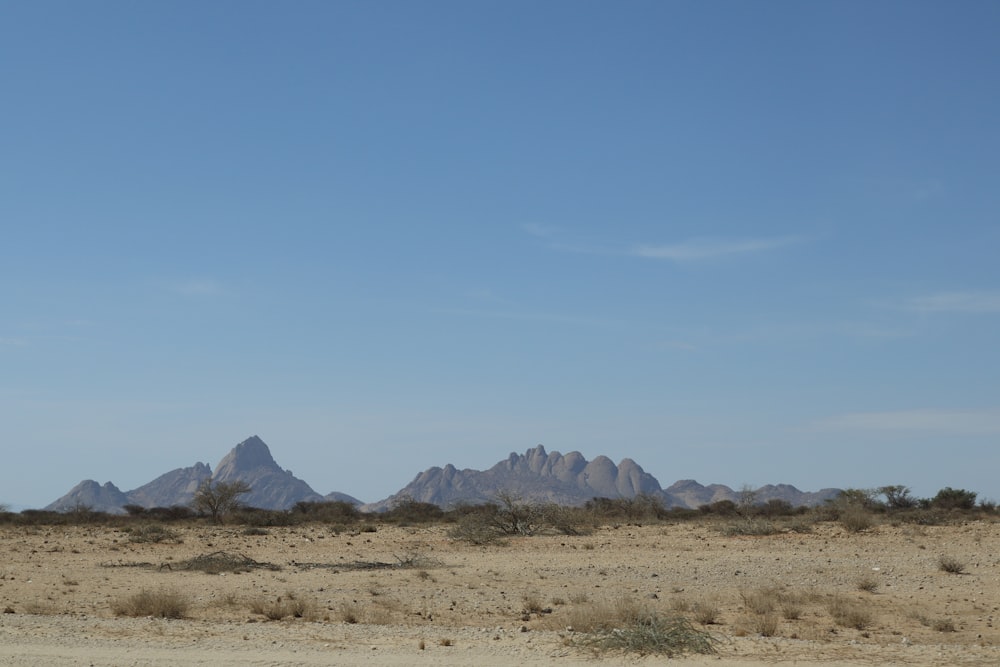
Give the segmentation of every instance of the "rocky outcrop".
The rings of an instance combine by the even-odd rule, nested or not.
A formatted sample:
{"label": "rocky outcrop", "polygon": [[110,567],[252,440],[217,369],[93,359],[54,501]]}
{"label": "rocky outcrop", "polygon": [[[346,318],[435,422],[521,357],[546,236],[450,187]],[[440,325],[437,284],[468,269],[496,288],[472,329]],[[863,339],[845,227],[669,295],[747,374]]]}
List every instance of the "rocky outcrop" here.
{"label": "rocky outcrop", "polygon": [[88,508],[92,510],[113,513],[124,513],[122,507],[130,502],[126,494],[121,491],[112,482],[107,482],[103,486],[93,480],[84,480],[74,487],[68,493],[44,508],[46,510],[63,512],[70,511],[80,508]]}
{"label": "rocky outcrop", "polygon": [[394,503],[406,498],[447,507],[460,503],[480,503],[494,500],[498,493],[505,492],[536,502],[549,502],[565,505],[580,505],[595,497],[632,498],[641,493],[652,494],[661,491],[658,481],[629,458],[616,465],[605,456],[599,456],[589,463],[578,451],[563,455],[558,452],[547,453],[541,444],[523,454],[513,453],[486,471],[459,470],[450,464],[426,470],[396,494],[380,502],[362,506],[363,511],[381,511],[391,508]]}
{"label": "rocky outcrop", "polygon": [[130,504],[138,505],[144,507],[166,507],[174,505],[187,505],[192,499],[199,486],[212,476],[211,468],[207,464],[199,462],[189,468],[179,468],[164,474],[152,481],[127,493]]}
{"label": "rocky outcrop", "polygon": [[305,482],[295,477],[291,471],[281,469],[274,460],[266,444],[258,436],[253,436],[234,447],[219,463],[212,478],[212,483],[241,481],[245,482],[252,488],[251,492],[240,497],[241,503],[254,507],[272,509],[288,509],[298,502],[303,501],[323,502],[324,497],[317,493]]}
{"label": "rocky outcrop", "polygon": [[[704,486],[693,480],[680,480],[664,490],[655,477],[646,472],[632,459],[626,458],[616,465],[605,455],[588,462],[578,451],[563,455],[558,452],[547,453],[543,446],[539,445],[523,454],[511,453],[509,457],[484,471],[470,469],[458,470],[452,465],[430,468],[419,474],[405,487],[395,494],[381,501],[361,506],[362,511],[385,511],[403,499],[432,503],[446,508],[461,503],[481,503],[495,501],[500,493],[508,493],[530,502],[549,502],[565,505],[581,505],[594,498],[633,498],[642,494],[660,498],[667,507],[695,508],[722,500],[737,501],[739,494],[728,486],[715,484]],[[814,493],[801,492],[791,485],[766,485],[756,490],[755,499],[760,504],[772,499],[785,500],[794,506],[819,504],[840,492],[836,489],[827,489]]]}
{"label": "rocky outcrop", "polygon": [[[661,496],[666,506],[694,508],[726,500],[738,503],[740,493],[727,486],[715,484],[704,486],[693,480],[680,480],[663,490]],[[840,489],[827,488],[816,492],[804,492],[791,485],[786,484],[772,485],[768,484],[753,490],[753,501],[757,504],[762,504],[772,500],[779,500],[787,502],[794,507],[819,505],[834,498],[840,493]]]}
{"label": "rocky outcrop", "polygon": [[91,480],[84,480],[61,498],[47,506],[46,510],[67,511],[82,507],[112,513],[124,513],[123,506],[131,504],[147,508],[189,504],[200,485],[209,480],[220,482],[245,481],[253,490],[240,498],[244,504],[264,509],[286,509],[301,501],[341,500],[357,506],[362,502],[346,494],[334,492],[325,497],[317,493],[305,482],[295,477],[290,471],[281,469],[273,458],[266,444],[258,436],[252,436],[234,447],[219,463],[214,474],[208,465],[200,462],[191,467],[175,469],[134,490],[122,493],[111,481],[102,486]]}

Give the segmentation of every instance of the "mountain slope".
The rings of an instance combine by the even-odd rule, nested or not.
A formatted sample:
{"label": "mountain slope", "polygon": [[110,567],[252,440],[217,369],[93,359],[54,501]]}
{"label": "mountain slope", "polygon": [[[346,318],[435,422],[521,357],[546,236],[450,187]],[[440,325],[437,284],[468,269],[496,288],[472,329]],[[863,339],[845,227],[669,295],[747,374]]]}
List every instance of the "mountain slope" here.
{"label": "mountain slope", "polygon": [[309,501],[322,502],[324,498],[313,490],[307,483],[295,477],[291,472],[280,468],[274,460],[266,444],[258,436],[253,436],[236,446],[220,461],[212,478],[213,483],[224,482],[245,481],[253,491],[240,497],[241,503],[254,507],[273,509],[287,509],[300,501]]}
{"label": "mountain slope", "polygon": [[[361,510],[369,512],[385,511],[401,500],[408,499],[436,504],[446,508],[461,503],[480,503],[494,501],[499,493],[510,493],[528,502],[551,502],[563,505],[581,505],[596,497],[617,498],[633,498],[641,494],[659,497],[667,507],[695,508],[723,500],[737,501],[739,494],[727,486],[716,484],[704,486],[693,480],[681,480],[663,490],[655,477],[645,471],[634,460],[625,458],[617,466],[605,455],[588,462],[578,451],[563,455],[558,452],[547,453],[543,446],[539,445],[523,454],[513,453],[487,470],[457,469],[452,464],[427,469],[397,493],[381,501],[362,506]],[[819,504],[840,492],[836,489],[826,489],[813,493],[802,492],[790,485],[766,485],[756,490],[755,501],[760,503],[773,499],[785,500],[794,506]]]}
{"label": "mountain slope", "polygon": [[391,508],[394,503],[405,498],[447,507],[461,502],[478,503],[492,501],[499,492],[508,492],[535,502],[551,502],[564,505],[579,505],[595,497],[633,497],[641,493],[652,494],[661,491],[658,481],[630,459],[624,459],[616,466],[608,457],[600,456],[589,462],[577,451],[564,456],[558,452],[547,453],[541,444],[521,455],[513,453],[486,471],[460,470],[449,464],[444,467],[433,467],[421,473],[409,484],[397,493],[382,501],[362,506],[363,511],[381,511]]}
{"label": "mountain slope", "polygon": [[334,492],[325,497],[317,493],[305,482],[278,466],[265,443],[257,436],[253,436],[237,445],[221,459],[214,474],[208,465],[200,462],[191,467],[175,469],[133,490],[123,493],[111,481],[102,486],[92,480],[84,480],[59,499],[47,506],[47,510],[66,511],[85,506],[97,511],[124,513],[123,506],[132,504],[147,508],[189,504],[198,488],[204,481],[227,482],[242,480],[253,490],[240,498],[244,504],[264,509],[287,509],[300,501],[342,500],[357,505],[362,504],[357,498]]}

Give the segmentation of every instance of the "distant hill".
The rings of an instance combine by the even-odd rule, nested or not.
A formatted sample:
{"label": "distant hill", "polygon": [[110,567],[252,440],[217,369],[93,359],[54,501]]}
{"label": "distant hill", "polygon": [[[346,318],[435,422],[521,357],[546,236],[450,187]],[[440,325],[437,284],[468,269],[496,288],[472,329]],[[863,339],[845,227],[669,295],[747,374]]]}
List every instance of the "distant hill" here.
{"label": "distant hill", "polygon": [[[630,458],[625,458],[616,466],[608,457],[600,456],[589,462],[578,451],[563,455],[558,452],[547,453],[541,444],[521,454],[514,453],[485,471],[470,469],[459,470],[449,464],[443,467],[432,467],[419,474],[404,488],[384,500],[362,506],[361,510],[370,512],[385,511],[404,498],[448,507],[460,503],[480,503],[494,500],[499,492],[508,492],[532,502],[551,502],[564,505],[581,505],[596,497],[629,498],[644,494],[660,497],[666,506],[694,508],[721,500],[737,500],[739,494],[731,488],[721,485],[703,486],[692,480],[680,481],[664,490],[656,479]],[[802,492],[790,485],[768,485],[757,490],[756,500],[761,503],[773,499],[785,500],[794,506],[819,504],[840,492],[836,489],[825,489],[816,493]]]}
{"label": "distant hill", "polygon": [[[218,482],[245,481],[253,490],[241,498],[247,505],[267,509],[287,509],[301,501],[341,501],[353,504],[368,512],[385,511],[404,498],[431,503],[447,508],[460,503],[481,503],[495,500],[499,493],[507,492],[531,502],[548,502],[564,505],[581,505],[594,498],[632,498],[643,493],[660,498],[667,507],[694,508],[722,500],[738,501],[739,493],[726,486],[715,484],[704,486],[693,480],[681,480],[664,489],[657,480],[632,459],[622,459],[617,465],[605,455],[589,461],[576,450],[565,455],[555,451],[549,454],[541,444],[521,454],[513,453],[487,470],[459,469],[450,464],[425,470],[398,492],[383,500],[366,505],[346,494],[335,492],[321,496],[305,482],[277,465],[268,447],[257,435],[234,446],[219,462],[214,472],[205,462],[170,471],[131,491],[123,492],[110,481],[102,485],[92,480],[84,480],[45,509],[65,512],[84,506],[99,511],[122,513],[124,505],[132,504],[147,508],[189,504],[199,486],[207,480]],[[839,489],[824,489],[813,493],[801,491],[787,484],[762,486],[755,491],[757,503],[779,498],[795,506],[819,504],[838,495]]]}
{"label": "distant hill", "polygon": [[85,480],[44,509],[58,511],[66,511],[85,506],[97,511],[124,513],[123,506],[130,504],[148,508],[187,505],[200,485],[207,479],[217,482],[246,481],[253,490],[240,498],[246,505],[267,509],[286,509],[301,501],[340,500],[361,506],[361,501],[346,494],[334,492],[326,496],[319,495],[305,482],[278,466],[265,443],[257,436],[252,436],[234,447],[219,463],[214,474],[206,463],[198,463],[190,467],[173,470],[136,489],[123,493],[111,481],[102,486],[92,480]]}

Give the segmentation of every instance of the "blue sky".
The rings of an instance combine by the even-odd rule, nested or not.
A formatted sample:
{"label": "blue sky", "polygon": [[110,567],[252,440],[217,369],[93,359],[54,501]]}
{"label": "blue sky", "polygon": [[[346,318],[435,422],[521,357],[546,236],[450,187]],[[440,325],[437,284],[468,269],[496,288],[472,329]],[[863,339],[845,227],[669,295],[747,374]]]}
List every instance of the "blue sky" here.
{"label": "blue sky", "polygon": [[0,503],[43,506],[86,477],[132,489],[173,468],[218,460],[237,442],[258,433],[280,462],[321,492],[342,491],[372,502],[394,492],[432,464],[479,468],[534,446],[635,460],[665,485],[684,478],[733,486],[784,482],[806,489],[907,484],[922,496],[952,485],[1000,499],[1000,119],[1000,5],[988,2],[573,2],[4,2],[0,8],[0,398]]}

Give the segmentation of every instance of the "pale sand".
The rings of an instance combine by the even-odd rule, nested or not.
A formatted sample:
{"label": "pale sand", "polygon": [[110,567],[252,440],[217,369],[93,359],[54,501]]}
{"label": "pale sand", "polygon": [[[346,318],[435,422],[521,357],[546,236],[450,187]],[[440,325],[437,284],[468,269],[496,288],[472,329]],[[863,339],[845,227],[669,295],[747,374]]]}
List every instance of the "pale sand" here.
{"label": "pale sand", "polygon": [[[15,612],[0,614],[0,665],[527,665],[663,665],[665,657],[604,654],[598,657],[571,642],[580,634],[566,631],[574,612],[627,596],[668,615],[701,602],[718,606],[718,623],[703,627],[718,638],[717,654],[669,660],[676,665],[832,664],[845,665],[1000,665],[1000,634],[993,623],[1000,609],[1000,530],[995,523],[974,522],[948,527],[881,526],[862,534],[849,534],[835,524],[818,524],[813,533],[759,537],[725,537],[707,523],[606,527],[582,537],[544,536],[511,539],[506,546],[478,547],[448,539],[446,526],[402,528],[381,525],[376,533],[335,534],[324,524],[270,529],[267,536],[245,536],[241,526],[174,525],[183,543],[132,544],[126,532],[106,527],[0,527],[0,608]],[[114,617],[112,603],[142,589],[171,589],[191,599],[187,620]],[[789,621],[778,612],[777,637],[754,636],[741,594],[766,587],[798,599],[802,617]],[[223,550],[281,566],[279,571],[260,569],[241,574],[210,575],[176,568],[186,558]],[[835,594],[856,602],[871,613],[871,625],[862,631],[836,625],[827,608]],[[310,607],[306,618],[271,621],[251,611],[251,603],[286,598],[290,594]],[[413,559],[417,567],[365,570],[344,568],[355,561],[393,563]],[[940,572],[937,560],[945,553],[966,563],[965,575]],[[875,593],[857,589],[862,577],[875,578]],[[530,600],[553,611],[523,615]],[[940,632],[933,622],[953,622],[956,632]],[[344,623],[346,608],[360,622]]]}

